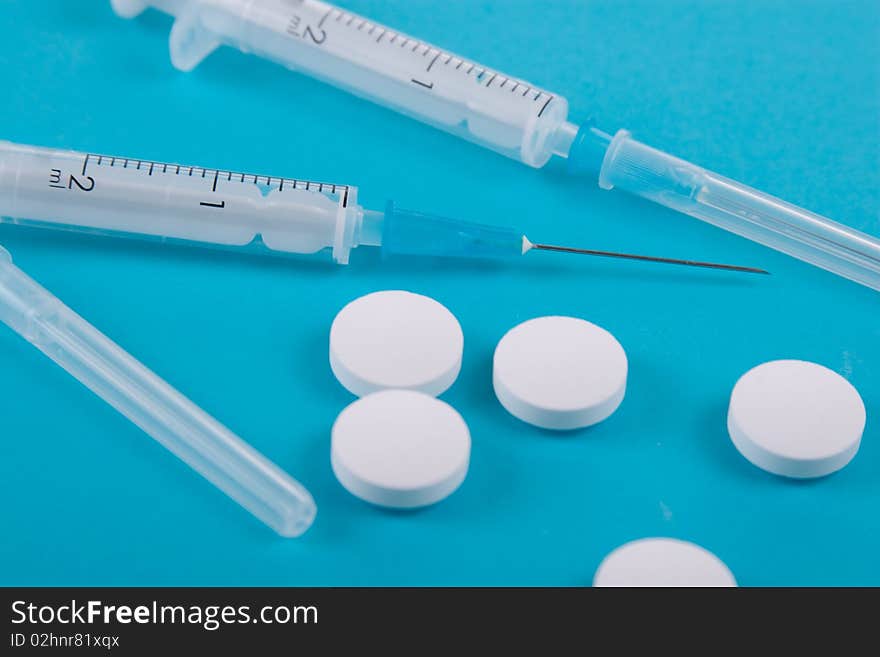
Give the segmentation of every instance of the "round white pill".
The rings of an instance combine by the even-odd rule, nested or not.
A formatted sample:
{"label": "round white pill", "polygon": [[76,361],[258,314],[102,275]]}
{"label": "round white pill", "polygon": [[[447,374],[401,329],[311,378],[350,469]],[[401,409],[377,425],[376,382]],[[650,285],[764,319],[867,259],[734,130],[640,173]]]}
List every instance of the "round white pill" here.
{"label": "round white pill", "polygon": [[865,406],[856,389],[840,375],[818,364],[796,360],[778,360],[759,365],[743,375],[735,385],[731,395],[728,416],[728,429],[732,442],[744,457],[756,466],[775,474],[795,478],[810,478],[824,476],[843,468],[858,451],[866,420]]}
{"label": "round white pill", "polygon": [[468,470],[471,442],[468,427],[459,413],[446,403],[419,392],[400,390],[386,390],[366,396],[352,403],[340,413],[332,429],[331,448],[331,465],[338,480],[349,492],[366,501],[378,505],[397,508],[414,508],[436,503],[454,492],[464,480]]}
{"label": "round white pill", "polygon": [[560,316],[549,316],[529,320],[511,329],[501,340],[495,350],[493,368],[493,383],[496,395],[500,402],[511,414],[528,423],[547,429],[566,430],[582,428],[603,421],[616,410],[624,398],[628,368],[626,355],[620,343],[606,330],[582,319]]}
{"label": "round white pill", "polygon": [[437,396],[450,387],[460,373],[463,348],[463,334],[457,319],[440,303],[428,297],[404,291],[380,291],[359,298],[346,305],[335,318],[330,331],[330,366],[339,382],[355,395],[362,396],[379,390],[391,388],[416,390]]}
{"label": "round white pill", "polygon": [[668,538],[646,538],[627,543],[613,551],[602,561],[594,577],[593,586],[600,587],[733,587],[737,586],[734,576],[723,562],[710,552],[692,543]]}

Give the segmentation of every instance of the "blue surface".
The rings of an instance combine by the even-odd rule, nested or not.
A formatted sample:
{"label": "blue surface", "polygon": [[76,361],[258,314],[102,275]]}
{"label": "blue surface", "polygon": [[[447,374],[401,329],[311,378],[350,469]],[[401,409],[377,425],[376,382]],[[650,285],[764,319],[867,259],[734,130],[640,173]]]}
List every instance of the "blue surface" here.
{"label": "blue surface", "polygon": [[[628,539],[662,534],[693,540],[720,555],[744,585],[880,584],[880,295],[661,207],[568,178],[555,168],[536,171],[234,50],[220,50],[190,75],[172,70],[166,48],[170,19],[153,11],[130,23],[114,17],[106,2],[6,0],[0,9],[1,136],[13,141],[357,184],[365,205],[379,209],[390,196],[403,207],[492,223],[517,223],[536,240],[766,266],[770,279],[533,253],[518,266],[388,262],[357,252],[354,265],[339,269],[319,259],[278,261],[2,227],[0,238],[22,268],[187,395],[305,483],[320,505],[316,525],[300,540],[279,539],[7,329],[0,330],[2,420],[0,584],[408,585],[413,584],[587,584],[603,555]],[[606,128],[629,127],[636,137],[801,205],[880,235],[880,10],[876,1],[752,0],[501,1],[347,0],[345,6],[568,96],[575,121],[594,115]],[[460,380],[442,397],[461,410],[474,437],[471,472],[461,489],[441,505],[415,513],[389,513],[364,505],[337,485],[329,465],[329,427],[351,397],[333,380],[326,357],[330,321],[346,302],[372,290],[401,287],[436,297],[459,317],[467,340]],[[764,474],[740,457],[725,434],[726,403],[733,384],[749,367],[774,358],[804,358],[844,374],[863,393],[869,422],[859,455],[844,471],[820,481],[795,483]],[[630,384],[624,404],[611,419],[587,431],[561,436],[532,429],[508,416],[491,393],[491,354],[500,336],[523,319],[550,313],[582,316],[614,332],[630,356]]]}

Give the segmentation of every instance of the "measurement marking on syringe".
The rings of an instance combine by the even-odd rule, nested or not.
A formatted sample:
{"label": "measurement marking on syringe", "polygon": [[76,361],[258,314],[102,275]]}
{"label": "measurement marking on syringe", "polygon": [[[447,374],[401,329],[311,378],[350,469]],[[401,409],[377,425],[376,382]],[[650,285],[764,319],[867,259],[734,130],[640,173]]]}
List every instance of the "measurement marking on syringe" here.
{"label": "measurement marking on syringe", "polygon": [[[277,189],[275,185],[275,177],[235,172],[230,170],[208,169],[203,167],[178,165],[141,159],[120,158],[89,153],[83,154],[81,172],[88,182],[82,182],[73,178],[73,184],[86,191],[91,191],[95,184],[86,174],[90,167],[100,166],[115,167],[118,161],[125,169],[146,173],[149,177],[155,174],[168,174],[176,176],[196,177],[199,172],[202,179],[211,180],[211,193],[217,193],[221,177],[225,176],[226,180],[231,183],[234,179],[243,183],[253,183],[261,188],[265,187],[264,194],[270,190],[285,191],[285,185],[289,189],[324,193],[338,197],[342,195],[343,208],[347,202],[349,187],[332,183],[311,182],[288,178],[278,177]],[[53,169],[53,176],[49,184],[60,189],[69,189],[73,187],[53,183],[60,183],[60,171],[55,175]],[[204,201],[199,204],[205,207],[222,209],[226,207],[226,201],[212,202]]]}
{"label": "measurement marking on syringe", "polygon": [[[504,76],[498,73],[479,66],[475,63],[445,52],[426,43],[406,36],[355,15],[334,8],[324,14],[318,24],[320,28],[332,14],[336,22],[342,21],[345,26],[353,26],[360,31],[365,29],[377,44],[385,40],[390,43],[395,43],[402,48],[409,46],[412,53],[420,53],[423,58],[431,55],[425,70],[431,73],[438,61],[445,66],[450,66],[454,61],[454,71],[464,71],[467,76],[476,75],[476,79],[487,88],[493,87],[503,88],[512,93],[519,93],[522,98],[532,96],[533,101],[538,102],[546,98],[537,116],[542,116],[553,97],[540,90],[536,90],[526,82]],[[429,89],[433,88],[434,82],[425,82],[416,78],[411,78],[411,82]]]}
{"label": "measurement marking on syringe", "polygon": [[317,26],[320,28],[322,27],[325,21],[328,17],[334,10],[334,8],[330,8],[324,15],[320,20]]}

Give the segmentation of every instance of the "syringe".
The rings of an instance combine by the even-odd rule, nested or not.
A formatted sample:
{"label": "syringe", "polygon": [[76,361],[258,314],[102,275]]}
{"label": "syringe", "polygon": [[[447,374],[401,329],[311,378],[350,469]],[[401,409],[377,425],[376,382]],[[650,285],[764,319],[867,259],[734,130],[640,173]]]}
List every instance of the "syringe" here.
{"label": "syringe", "polygon": [[711,223],[880,291],[880,240],[719,175],[634,140],[625,129],[612,135],[590,125],[579,126],[568,121],[568,101],[562,96],[504,74],[319,0],[110,0],[119,15],[132,17],[149,5],[176,16],[170,39],[171,60],[177,68],[189,71],[222,43],[281,63],[535,167],[543,167],[554,155],[567,159],[570,173],[597,175],[600,188],[617,187]]}
{"label": "syringe", "polygon": [[139,159],[19,145],[0,141],[0,223],[56,228],[276,254],[307,254],[329,249],[335,262],[347,264],[351,249],[361,245],[381,247],[384,254],[481,258],[520,256],[532,250],[560,251],[756,273],[767,273],[750,267],[535,244],[513,228],[503,228],[402,210],[389,202],[384,212],[365,209],[357,203],[357,188],[353,186],[182,165]]}
{"label": "syringe", "polygon": [[246,509],[282,536],[295,537],[307,531],[315,516],[315,503],[306,489],[269,460],[174,389],[69,308],[14,265],[8,252],[0,245],[0,320],[135,424]]}

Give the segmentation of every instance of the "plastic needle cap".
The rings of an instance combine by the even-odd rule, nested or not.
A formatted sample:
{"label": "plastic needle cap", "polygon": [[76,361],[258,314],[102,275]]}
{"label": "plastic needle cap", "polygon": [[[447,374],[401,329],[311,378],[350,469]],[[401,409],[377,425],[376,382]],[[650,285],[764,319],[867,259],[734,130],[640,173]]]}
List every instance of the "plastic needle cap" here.
{"label": "plastic needle cap", "polygon": [[306,489],[273,463],[161,379],[12,264],[9,254],[0,246],[0,319],[92,391],[247,510],[282,536],[295,537],[306,531],[316,516],[315,503]]}

